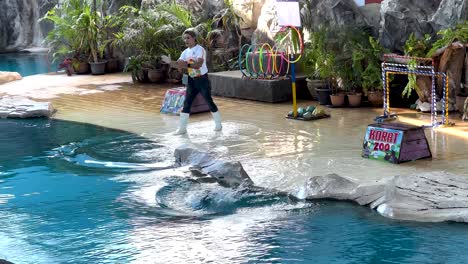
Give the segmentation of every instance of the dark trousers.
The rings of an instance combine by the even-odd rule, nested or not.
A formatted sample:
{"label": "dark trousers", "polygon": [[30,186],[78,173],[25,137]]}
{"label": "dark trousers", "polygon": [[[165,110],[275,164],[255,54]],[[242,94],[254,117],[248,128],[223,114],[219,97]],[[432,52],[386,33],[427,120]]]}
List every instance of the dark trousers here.
{"label": "dark trousers", "polygon": [[185,113],[190,113],[191,107],[194,100],[196,96],[200,93],[203,97],[208,105],[211,112],[217,112],[218,109],[211,96],[211,84],[208,78],[207,74],[197,77],[193,78],[189,77],[188,80],[186,92],[186,95],[182,112]]}

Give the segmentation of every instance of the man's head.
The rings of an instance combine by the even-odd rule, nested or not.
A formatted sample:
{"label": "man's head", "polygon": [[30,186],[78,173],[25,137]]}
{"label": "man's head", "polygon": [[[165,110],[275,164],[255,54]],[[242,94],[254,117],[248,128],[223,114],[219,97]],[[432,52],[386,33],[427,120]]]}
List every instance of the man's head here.
{"label": "man's head", "polygon": [[184,41],[187,46],[188,47],[190,48],[196,45],[197,41],[196,42],[197,35],[197,31],[193,28],[189,28],[184,31],[182,36]]}

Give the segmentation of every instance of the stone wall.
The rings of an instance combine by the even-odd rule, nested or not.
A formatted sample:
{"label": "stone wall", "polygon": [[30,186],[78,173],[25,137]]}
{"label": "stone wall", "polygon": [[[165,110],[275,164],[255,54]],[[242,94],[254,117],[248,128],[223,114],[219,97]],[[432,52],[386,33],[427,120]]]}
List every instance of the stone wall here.
{"label": "stone wall", "polygon": [[[48,22],[43,22],[39,23],[38,19],[42,17],[59,2],[64,0],[7,0],[9,1],[0,0],[0,26],[0,52],[7,52],[18,51],[27,48],[36,47],[40,47],[45,36],[51,29],[53,25]],[[127,0],[109,0],[109,6],[112,11],[116,11],[119,7],[128,2]]]}
{"label": "stone wall", "polygon": [[1,27],[0,28],[0,52],[14,51],[29,47],[35,47],[40,46],[43,37],[50,28],[50,25],[45,24],[42,26],[36,21],[47,12],[51,8],[55,5],[58,0],[38,0],[34,1],[22,0],[12,0],[10,1],[0,1],[0,23]]}
{"label": "stone wall", "polygon": [[423,1],[405,0],[388,0],[382,2],[381,11],[380,40],[383,46],[391,50],[402,51],[407,37],[413,32],[417,38],[422,38],[423,34],[428,34],[435,36],[439,30],[451,27],[463,21],[468,19],[468,1],[464,0],[427,0]]}
{"label": "stone wall", "polygon": [[[343,25],[367,25],[374,29],[375,36],[379,35],[383,46],[394,51],[401,51],[404,43],[411,32],[420,37],[427,33],[435,36],[436,32],[444,28],[451,27],[464,20],[468,20],[468,0],[427,0],[423,1],[407,0],[386,0],[379,4],[375,4],[358,7],[354,0],[308,0],[308,6],[313,7],[309,11],[301,10],[308,14],[314,26],[325,24],[332,26]],[[37,19],[42,16],[60,0],[11,0],[9,1],[0,1],[0,24],[0,52],[13,51],[28,47],[40,45],[42,38],[50,28],[50,24],[44,24],[38,25]],[[236,13],[244,19],[241,27],[243,36],[249,40],[255,30],[257,38],[266,37],[271,38],[271,29],[275,28],[274,5],[274,0],[233,0],[233,6]],[[195,16],[212,17],[225,7],[223,0],[178,0],[178,2],[187,6]],[[110,9],[114,11],[129,1],[121,0],[109,0]],[[167,0],[141,0],[142,7],[149,8],[154,5]]]}

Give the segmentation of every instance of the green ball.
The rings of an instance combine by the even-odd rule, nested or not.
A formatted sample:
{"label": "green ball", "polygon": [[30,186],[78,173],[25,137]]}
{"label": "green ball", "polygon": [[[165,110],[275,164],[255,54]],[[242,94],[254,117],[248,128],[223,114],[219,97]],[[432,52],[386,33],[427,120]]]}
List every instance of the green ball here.
{"label": "green ball", "polygon": [[311,113],[315,110],[315,106],[311,105],[309,105],[308,107],[307,105],[306,112],[311,112]]}
{"label": "green ball", "polygon": [[305,112],[306,112],[304,108],[300,107],[297,109],[298,117],[302,117]]}
{"label": "green ball", "polygon": [[303,114],[303,118],[305,119],[309,119],[312,118],[312,113],[310,112],[306,112]]}

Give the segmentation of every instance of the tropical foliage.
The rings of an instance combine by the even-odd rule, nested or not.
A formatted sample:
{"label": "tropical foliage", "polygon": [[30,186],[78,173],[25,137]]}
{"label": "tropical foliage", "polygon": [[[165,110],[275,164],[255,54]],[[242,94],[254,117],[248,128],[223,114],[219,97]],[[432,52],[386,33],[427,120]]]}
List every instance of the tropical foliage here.
{"label": "tropical foliage", "polygon": [[87,5],[82,1],[78,0],[70,0],[56,6],[47,12],[45,16],[39,21],[48,21],[53,23],[54,27],[48,34],[45,39],[45,41],[51,52],[54,62],[62,59],[67,56],[72,56],[89,55],[89,48],[88,43],[83,40],[83,34],[77,34],[77,30],[80,17]]}
{"label": "tropical foliage", "polygon": [[437,34],[440,38],[437,40],[432,44],[432,48],[428,51],[427,56],[429,57],[433,56],[435,52],[439,49],[447,46],[452,43],[456,41],[460,41],[462,43],[468,43],[468,20],[465,20],[465,21],[457,25],[456,25],[454,29],[448,28],[449,29],[440,30]]}
{"label": "tropical foliage", "polygon": [[113,15],[105,15],[97,10],[106,8],[102,6],[107,4],[107,0],[70,0],[61,2],[48,11],[45,16],[41,18],[41,21],[49,21],[55,26],[46,36],[45,41],[51,52],[54,61],[60,60],[66,57],[73,57],[82,59],[89,57],[92,61],[96,62],[103,58],[105,50],[113,43],[116,29],[126,25],[126,17]]}
{"label": "tropical foliage", "polygon": [[345,27],[333,30],[322,27],[320,27],[310,33],[310,37],[305,49],[305,57],[306,73],[310,79],[320,78],[328,81],[332,89],[335,86],[342,90],[357,92],[361,86],[364,91],[371,90],[378,90],[382,89],[381,80],[381,69],[380,65],[381,59],[385,50],[376,39],[370,36],[368,28],[357,28]]}

